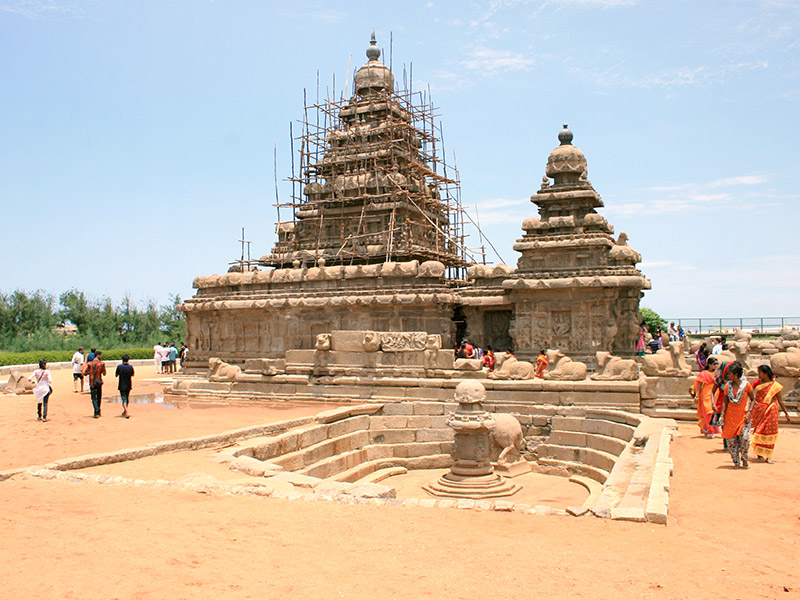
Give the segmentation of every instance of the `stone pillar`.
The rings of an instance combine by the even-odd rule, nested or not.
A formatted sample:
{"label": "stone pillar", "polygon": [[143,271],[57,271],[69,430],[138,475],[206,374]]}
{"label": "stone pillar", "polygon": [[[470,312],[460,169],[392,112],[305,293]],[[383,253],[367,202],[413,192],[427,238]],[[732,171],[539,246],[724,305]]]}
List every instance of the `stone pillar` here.
{"label": "stone pillar", "polygon": [[484,410],[481,403],[486,397],[485,387],[478,381],[468,380],[458,384],[455,391],[455,399],[459,404],[458,409],[447,417],[447,424],[455,430],[455,460],[449,472],[422,488],[435,496],[470,498],[484,498],[509,496],[517,492],[521,487],[494,472],[490,454],[491,444],[489,433],[494,426],[494,421],[490,413]]}

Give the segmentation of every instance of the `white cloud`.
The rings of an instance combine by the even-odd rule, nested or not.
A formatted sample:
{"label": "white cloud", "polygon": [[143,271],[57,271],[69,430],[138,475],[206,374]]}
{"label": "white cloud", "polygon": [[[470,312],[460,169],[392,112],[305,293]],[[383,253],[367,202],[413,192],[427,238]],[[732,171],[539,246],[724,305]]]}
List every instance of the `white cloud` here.
{"label": "white cloud", "polygon": [[576,5],[603,8],[610,8],[626,6],[633,6],[638,4],[638,0],[550,0],[550,4],[563,5]]}
{"label": "white cloud", "polygon": [[[690,183],[644,187],[640,191],[646,199],[633,202],[616,203],[605,209],[608,213],[628,216],[640,214],[649,215],[660,215],[685,211],[711,210],[723,207],[746,205],[751,208],[756,204],[760,210],[775,206],[777,202],[767,202],[766,199],[788,199],[783,196],[776,195],[768,191],[747,191],[740,189],[744,186],[762,185],[768,183],[769,179],[765,174],[732,176],[703,183]],[[732,188],[727,191],[712,191],[719,188]]]}
{"label": "white cloud", "polygon": [[313,11],[305,14],[311,18],[331,23],[337,23],[341,21],[345,18],[345,14],[343,12],[331,9],[327,9],[329,10]]}
{"label": "white cloud", "polygon": [[681,66],[657,72],[644,74],[629,74],[621,72],[627,67],[624,61],[601,72],[587,70],[581,67],[572,67],[569,72],[604,87],[620,87],[667,90],[710,85],[719,85],[727,81],[736,74],[741,72],[769,68],[769,63],[765,60],[760,60],[707,66]]}
{"label": "white cloud", "polygon": [[18,15],[31,19],[37,19],[48,14],[58,14],[76,17],[84,17],[84,9],[76,2],[68,2],[53,0],[5,0],[0,3],[0,12],[4,12]]}
{"label": "white cloud", "polygon": [[480,223],[481,227],[492,225],[515,223],[521,224],[522,220],[529,216],[534,216],[538,213],[536,207],[526,198],[521,199],[499,198],[492,198],[477,201],[478,211],[477,217],[475,211],[475,206],[465,206],[465,209],[473,220]]}
{"label": "white cloud", "polygon": [[526,70],[532,67],[535,62],[532,58],[520,55],[507,50],[498,50],[482,47],[478,47],[469,52],[469,58],[461,62],[462,65],[471,70],[476,70],[481,71],[485,74],[493,74],[500,71],[517,71]]}
{"label": "white cloud", "polygon": [[748,185],[758,185],[766,183],[768,180],[766,176],[762,175],[744,175],[742,176],[737,176],[720,179],[711,182],[707,185],[712,188],[717,187]]}

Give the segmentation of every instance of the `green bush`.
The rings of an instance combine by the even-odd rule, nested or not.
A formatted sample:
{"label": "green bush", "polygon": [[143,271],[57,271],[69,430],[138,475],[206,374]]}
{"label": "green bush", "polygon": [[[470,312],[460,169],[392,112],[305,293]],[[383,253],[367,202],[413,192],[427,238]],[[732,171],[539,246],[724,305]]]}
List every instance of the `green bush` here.
{"label": "green bush", "polygon": [[660,328],[663,332],[667,330],[667,322],[657,313],[651,309],[644,307],[640,308],[640,312],[642,319],[646,324],[647,328],[651,335],[656,336]]}
{"label": "green bush", "polygon": [[[75,351],[39,351],[17,352],[0,352],[0,366],[31,364],[36,364],[39,360],[44,359],[49,363],[64,362],[69,362]],[[153,357],[153,348],[130,348],[128,349],[119,349],[103,350],[102,358],[105,360],[121,360],[122,354],[128,354],[131,359],[147,359]]]}

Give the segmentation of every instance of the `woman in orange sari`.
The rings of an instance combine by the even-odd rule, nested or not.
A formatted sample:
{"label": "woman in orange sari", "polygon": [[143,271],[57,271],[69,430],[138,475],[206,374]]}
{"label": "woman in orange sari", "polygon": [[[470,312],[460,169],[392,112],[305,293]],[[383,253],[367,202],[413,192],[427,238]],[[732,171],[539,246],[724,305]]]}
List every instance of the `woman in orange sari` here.
{"label": "woman in orange sari", "polygon": [[723,391],[723,409],[722,437],[727,441],[727,446],[736,469],[740,468],[740,461],[743,468],[748,468],[748,453],[750,444],[751,422],[751,414],[754,397],[752,385],[743,378],[743,368],[737,364],[733,364],[728,369],[728,381],[725,385]]}
{"label": "woman in orange sari", "polygon": [[718,360],[713,357],[709,357],[704,368],[697,377],[689,394],[697,401],[697,409],[698,425],[702,433],[711,438],[722,431],[717,424],[711,425],[712,418],[716,412],[713,395],[714,387],[714,380],[713,373],[717,366]]}
{"label": "woman in orange sari", "polygon": [[762,365],[758,367],[759,381],[754,389],[755,395],[755,403],[752,416],[753,435],[751,445],[759,460],[765,459],[769,463],[773,463],[772,457],[778,434],[779,418],[778,405],[786,415],[787,422],[792,423],[781,396],[782,385],[775,380],[775,375],[769,365]]}
{"label": "woman in orange sari", "polygon": [[534,376],[542,380],[544,371],[547,367],[549,360],[546,353],[546,349],[541,349],[536,362],[535,372]]}

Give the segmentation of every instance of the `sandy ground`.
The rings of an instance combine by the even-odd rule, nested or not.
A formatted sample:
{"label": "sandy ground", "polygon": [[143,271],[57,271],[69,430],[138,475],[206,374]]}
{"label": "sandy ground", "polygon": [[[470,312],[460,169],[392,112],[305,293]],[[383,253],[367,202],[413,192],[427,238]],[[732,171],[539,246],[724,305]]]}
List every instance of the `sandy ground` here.
{"label": "sandy ground", "polygon": [[[660,598],[722,599],[800,598],[800,429],[782,430],[773,465],[753,463],[749,470],[734,471],[718,440],[705,440],[687,423],[672,448],[675,461],[668,526],[615,522],[593,518],[550,517],[438,509],[369,507],[251,497],[215,497],[193,493],[42,480],[18,476],[0,484],[0,598],[158,599],[167,598],[409,598]],[[285,408],[169,409],[155,405],[136,405],[131,420],[117,418],[118,405],[105,408],[102,419],[92,420],[89,397],[65,391],[57,379],[51,423],[37,423],[32,397],[0,397],[0,463],[5,467],[36,464],[68,456],[217,431],[313,412],[319,406],[290,406]]]}

